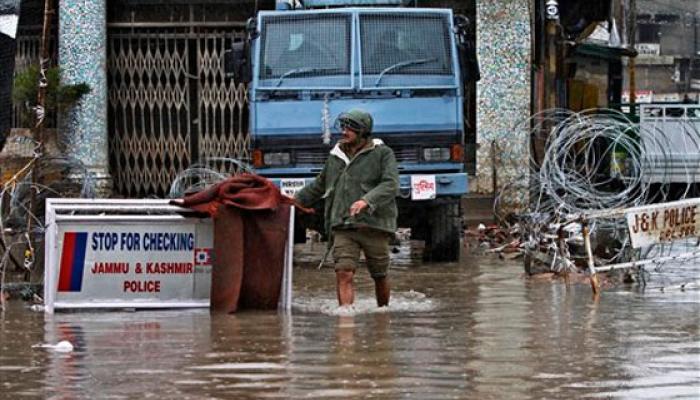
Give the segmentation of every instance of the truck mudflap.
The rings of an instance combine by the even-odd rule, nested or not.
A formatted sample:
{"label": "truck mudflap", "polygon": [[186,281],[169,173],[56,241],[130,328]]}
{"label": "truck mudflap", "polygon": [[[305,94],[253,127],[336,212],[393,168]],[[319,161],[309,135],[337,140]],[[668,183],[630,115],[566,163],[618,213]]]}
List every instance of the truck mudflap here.
{"label": "truck mudflap", "polygon": [[[437,197],[450,196],[460,196],[468,193],[468,179],[466,173],[445,173],[441,174],[402,174],[399,178],[400,180],[399,197],[418,201],[423,200],[429,200]],[[284,194],[292,196],[303,187],[313,181],[314,177],[294,177],[284,178],[268,177]]]}

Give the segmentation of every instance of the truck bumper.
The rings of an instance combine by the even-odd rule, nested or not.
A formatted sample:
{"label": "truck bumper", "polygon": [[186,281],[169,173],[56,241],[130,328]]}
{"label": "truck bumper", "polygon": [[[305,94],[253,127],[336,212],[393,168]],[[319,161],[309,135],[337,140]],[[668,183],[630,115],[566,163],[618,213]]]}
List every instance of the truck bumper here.
{"label": "truck bumper", "polygon": [[[399,176],[400,184],[399,197],[409,199],[411,198],[411,186],[412,176],[428,177],[435,176],[435,185],[436,197],[453,196],[461,196],[468,193],[468,179],[466,173],[444,173],[442,174],[419,174],[415,175],[409,174],[403,174]],[[295,178],[266,177],[269,179],[286,194],[292,194],[297,190],[313,181],[314,177]]]}

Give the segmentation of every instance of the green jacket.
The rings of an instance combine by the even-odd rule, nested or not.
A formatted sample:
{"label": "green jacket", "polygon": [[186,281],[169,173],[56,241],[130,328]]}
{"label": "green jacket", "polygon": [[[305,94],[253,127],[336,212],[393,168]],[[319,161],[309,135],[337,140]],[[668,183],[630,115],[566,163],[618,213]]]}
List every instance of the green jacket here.
{"label": "green jacket", "polygon": [[[347,228],[368,227],[395,234],[398,211],[395,198],[399,189],[399,182],[397,165],[393,151],[379,139],[373,139],[369,145],[360,151],[350,160],[338,144],[332,149],[323,169],[313,181],[296,194],[296,198],[303,206],[309,206],[321,199],[325,200],[324,210],[325,228],[328,233],[337,228]],[[359,199],[364,199],[368,204],[367,208],[353,218],[349,214],[350,206]]]}

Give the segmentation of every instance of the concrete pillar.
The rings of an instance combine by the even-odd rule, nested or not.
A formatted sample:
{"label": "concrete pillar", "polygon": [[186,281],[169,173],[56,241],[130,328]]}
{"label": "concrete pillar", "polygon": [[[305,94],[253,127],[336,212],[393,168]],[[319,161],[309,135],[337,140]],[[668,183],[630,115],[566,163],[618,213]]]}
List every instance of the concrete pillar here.
{"label": "concrete pillar", "polygon": [[74,157],[83,162],[96,179],[98,193],[106,196],[111,189],[111,179],[108,168],[107,99],[106,47],[107,43],[106,28],[106,0],[59,0],[59,11],[58,56],[62,74],[62,83],[74,84],[83,82],[88,84],[91,90],[80,102],[61,125],[62,139],[66,144],[67,155]]}
{"label": "concrete pillar", "polygon": [[[477,152],[477,166],[476,187],[471,187],[472,191],[484,194],[492,193],[495,182],[497,191],[515,182],[528,182],[529,136],[529,129],[526,125],[523,130],[522,124],[530,115],[531,88],[530,65],[531,43],[531,18],[527,0],[477,0],[477,45],[482,78],[477,87],[477,141],[479,145]],[[527,191],[521,183],[514,196],[519,197],[516,202],[526,201]]]}

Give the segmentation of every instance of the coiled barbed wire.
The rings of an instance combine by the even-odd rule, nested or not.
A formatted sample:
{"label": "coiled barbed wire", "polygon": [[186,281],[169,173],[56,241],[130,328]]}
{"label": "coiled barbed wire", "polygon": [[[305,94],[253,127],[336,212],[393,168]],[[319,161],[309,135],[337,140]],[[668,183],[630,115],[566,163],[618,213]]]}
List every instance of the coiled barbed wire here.
{"label": "coiled barbed wire", "polygon": [[[635,139],[635,126],[623,114],[610,110],[603,112],[589,110],[573,115],[556,125],[547,141],[547,145],[537,178],[543,192],[552,203],[561,207],[562,211],[568,213],[580,213],[597,210],[635,206],[644,203],[647,197],[648,185],[642,178],[642,154],[639,144]],[[624,152],[628,167],[623,180],[611,173],[610,164]]]}
{"label": "coiled barbed wire", "polygon": [[188,168],[177,175],[174,179],[171,185],[168,196],[170,198],[177,198],[182,197],[186,194],[199,191],[210,185],[224,180],[233,174],[244,172],[252,173],[253,171],[250,165],[238,159],[230,158],[215,157],[205,159],[198,163],[193,164]]}
{"label": "coiled barbed wire", "polygon": [[[44,214],[44,204],[46,197],[94,197],[96,190],[96,183],[93,175],[81,161],[71,157],[42,155],[43,146],[31,137],[18,135],[9,137],[3,149],[3,156],[9,159],[13,158],[17,160],[26,159],[26,163],[0,186],[0,249],[3,253],[0,259],[0,298],[4,287],[5,279],[10,261],[18,269],[28,273],[34,272],[36,264],[36,250],[44,238],[45,227]],[[25,249],[23,262],[16,259],[12,252],[17,247]],[[0,310],[3,305],[0,299]]]}
{"label": "coiled barbed wire", "polygon": [[4,183],[0,189],[0,231],[9,225],[14,231],[22,232],[24,228],[23,221],[31,220],[37,223],[33,228],[43,233],[43,203],[46,197],[76,197],[87,198],[94,197],[96,193],[96,184],[94,176],[80,160],[67,156],[47,156],[40,153],[39,142],[29,137],[23,136],[17,136],[8,138],[4,151],[19,157],[23,155],[32,155],[26,164]]}
{"label": "coiled barbed wire", "polygon": [[[684,115],[678,110],[673,118],[637,124],[619,111],[607,109],[594,109],[577,112],[559,109],[544,111],[518,123],[515,128],[516,132],[529,132],[530,148],[530,173],[515,173],[503,183],[494,203],[494,213],[500,224],[511,229],[516,222],[526,248],[535,249],[545,243],[554,248],[560,245],[552,239],[556,230],[571,226],[573,216],[600,210],[621,209],[697,196],[695,183],[700,181],[700,134],[696,120],[700,115]],[[591,227],[593,234],[616,244],[602,261],[607,263],[619,261],[631,255],[624,221],[620,219],[596,219]],[[522,149],[517,156],[499,149],[498,169],[514,171],[522,170]],[[673,244],[666,244],[639,252],[640,256],[673,252]],[[568,253],[568,248],[556,249],[558,255]],[[653,106],[643,112],[655,112]],[[517,196],[524,197],[525,201],[518,201]],[[659,107],[659,113],[669,113]]]}

